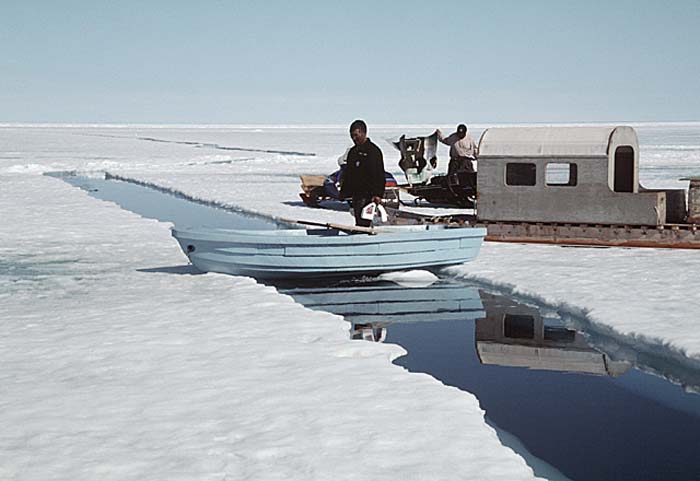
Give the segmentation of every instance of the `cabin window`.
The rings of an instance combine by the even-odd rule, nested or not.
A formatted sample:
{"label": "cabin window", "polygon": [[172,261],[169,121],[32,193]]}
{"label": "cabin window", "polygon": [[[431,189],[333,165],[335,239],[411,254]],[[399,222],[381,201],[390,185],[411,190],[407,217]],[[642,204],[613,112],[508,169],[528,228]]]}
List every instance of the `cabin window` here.
{"label": "cabin window", "polygon": [[525,315],[504,314],[504,336],[509,338],[534,339],[534,320],[533,316]]}
{"label": "cabin window", "polygon": [[506,163],[506,185],[517,186],[534,186],[536,183],[536,165],[533,163]]}
{"label": "cabin window", "polygon": [[614,161],[614,181],[613,183],[615,192],[633,192],[634,185],[634,149],[630,146],[620,146],[615,150]]}
{"label": "cabin window", "polygon": [[574,342],[576,335],[576,331],[574,330],[556,326],[545,326],[544,331],[544,340],[550,341],[572,343],[570,342]]}
{"label": "cabin window", "polygon": [[577,186],[577,164],[573,163],[548,163],[545,170],[546,184],[548,186]]}

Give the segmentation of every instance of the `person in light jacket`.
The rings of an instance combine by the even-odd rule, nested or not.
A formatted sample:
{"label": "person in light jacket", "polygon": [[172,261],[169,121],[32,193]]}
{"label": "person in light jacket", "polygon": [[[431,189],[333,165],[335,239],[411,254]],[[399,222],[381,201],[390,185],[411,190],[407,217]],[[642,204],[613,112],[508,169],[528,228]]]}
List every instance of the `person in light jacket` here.
{"label": "person in light jacket", "polygon": [[473,139],[468,133],[468,127],[464,124],[460,124],[455,132],[445,138],[440,129],[436,129],[439,141],[450,146],[450,160],[448,168],[448,175],[461,172],[476,172],[474,162],[477,157],[477,146]]}

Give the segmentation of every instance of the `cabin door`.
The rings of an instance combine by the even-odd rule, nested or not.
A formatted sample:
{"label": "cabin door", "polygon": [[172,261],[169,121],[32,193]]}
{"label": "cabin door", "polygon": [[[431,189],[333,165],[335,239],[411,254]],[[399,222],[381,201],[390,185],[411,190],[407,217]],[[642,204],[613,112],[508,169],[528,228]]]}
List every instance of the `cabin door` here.
{"label": "cabin door", "polygon": [[614,159],[614,192],[634,192],[634,149],[630,146],[621,146],[616,149]]}

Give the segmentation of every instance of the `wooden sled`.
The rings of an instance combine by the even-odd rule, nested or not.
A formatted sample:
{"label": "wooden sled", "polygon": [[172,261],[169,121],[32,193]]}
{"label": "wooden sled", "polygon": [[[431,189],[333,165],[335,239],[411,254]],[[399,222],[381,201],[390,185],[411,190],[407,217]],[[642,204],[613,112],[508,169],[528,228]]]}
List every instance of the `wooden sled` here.
{"label": "wooden sled", "polygon": [[[320,207],[319,203],[322,201],[331,200],[339,201],[340,199],[330,196],[326,191],[324,187],[324,182],[327,176],[319,175],[300,175],[302,192],[299,195],[305,205],[312,207]],[[389,206],[398,207],[399,201],[399,190],[398,186],[387,187],[385,187],[384,204]]]}
{"label": "wooden sled", "polygon": [[331,198],[327,195],[324,188],[324,181],[326,177],[322,175],[300,175],[301,185],[303,192],[299,194],[302,200],[307,206],[318,207],[319,201]]}

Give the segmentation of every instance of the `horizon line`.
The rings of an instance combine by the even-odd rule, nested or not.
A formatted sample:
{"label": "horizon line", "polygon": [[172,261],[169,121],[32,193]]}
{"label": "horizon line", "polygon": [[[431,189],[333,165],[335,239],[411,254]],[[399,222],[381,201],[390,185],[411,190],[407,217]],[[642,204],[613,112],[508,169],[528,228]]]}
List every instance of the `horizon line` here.
{"label": "horizon line", "polygon": [[[35,128],[48,128],[52,127],[71,128],[97,127],[104,128],[232,128],[247,129],[264,128],[273,129],[296,128],[346,128],[350,123],[294,123],[290,122],[274,123],[206,123],[156,122],[152,123],[144,122],[48,122],[38,121],[22,122],[0,121],[0,128],[16,128],[20,127]],[[700,120],[652,121],[624,120],[616,121],[598,121],[516,122],[472,122],[468,124],[473,128],[480,128],[492,126],[542,126],[621,125],[640,126],[663,125],[692,125],[699,124]],[[370,124],[370,128],[394,128],[401,127],[421,128],[454,124],[454,122],[414,123],[399,122],[401,123],[382,123]]]}

